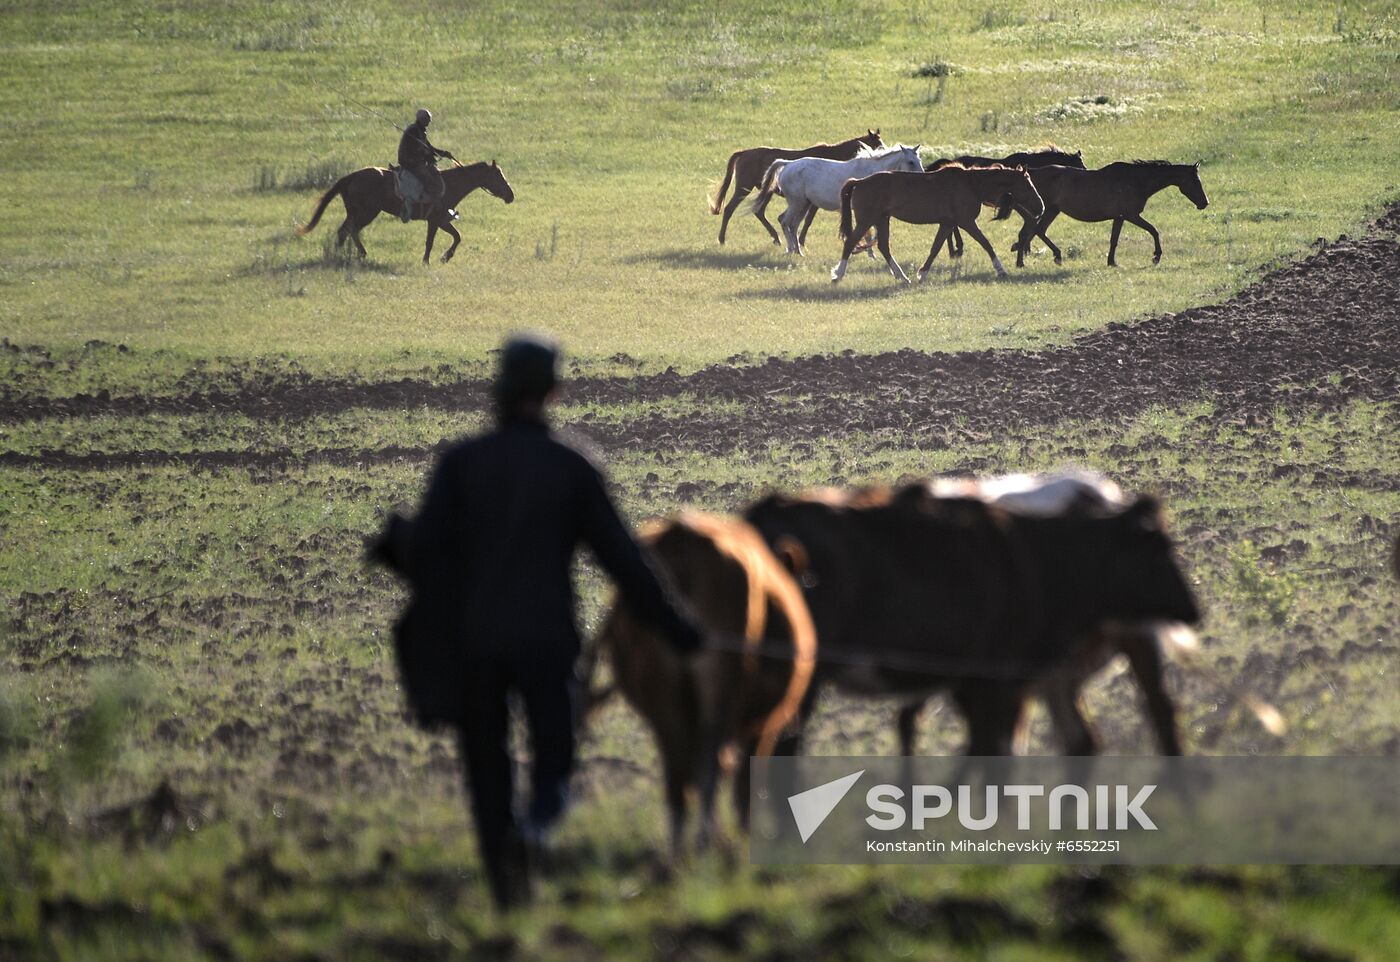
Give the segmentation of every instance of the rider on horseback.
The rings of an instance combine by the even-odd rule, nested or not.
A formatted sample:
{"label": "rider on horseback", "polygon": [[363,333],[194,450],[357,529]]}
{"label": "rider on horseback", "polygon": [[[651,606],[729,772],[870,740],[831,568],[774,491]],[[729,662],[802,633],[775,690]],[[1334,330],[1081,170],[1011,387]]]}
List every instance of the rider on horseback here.
{"label": "rider on horseback", "polygon": [[[421,195],[418,199],[425,203],[429,212],[441,199],[445,189],[444,183],[436,168],[437,158],[444,157],[455,160],[451,152],[434,147],[427,138],[426,129],[433,117],[429,110],[420,108],[416,114],[415,122],[404,129],[398,149],[398,162],[404,173],[410,174],[420,187]],[[408,196],[411,191],[402,191],[405,199],[400,217],[406,224],[411,218],[415,201]],[[446,215],[455,220],[458,214],[449,208]]]}

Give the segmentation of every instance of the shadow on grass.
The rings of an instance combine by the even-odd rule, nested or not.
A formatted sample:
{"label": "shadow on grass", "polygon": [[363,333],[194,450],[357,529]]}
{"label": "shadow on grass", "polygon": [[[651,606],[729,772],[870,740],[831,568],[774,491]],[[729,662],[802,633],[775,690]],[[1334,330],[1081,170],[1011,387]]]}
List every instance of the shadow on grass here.
{"label": "shadow on grass", "polygon": [[780,250],[775,244],[767,248],[753,249],[714,248],[701,250],[680,248],[672,248],[631,255],[622,259],[623,263],[638,265],[652,265],[666,269],[716,269],[733,270],[754,267],[769,270],[785,265]]}
{"label": "shadow on grass", "polygon": [[254,252],[252,260],[234,275],[240,277],[265,277],[315,271],[338,272],[351,277],[361,273],[391,276],[401,273],[400,269],[393,265],[368,258],[361,259],[351,243],[337,249],[333,236],[327,236],[322,241],[319,252],[308,251],[300,245],[295,237],[286,239],[276,238],[266,243]]}
{"label": "shadow on grass", "polygon": [[[877,269],[872,265],[870,271],[889,282],[881,287],[857,286],[851,283],[858,262],[853,261],[851,272],[844,283],[834,284],[824,278],[808,284],[780,288],[766,287],[740,291],[731,296],[746,300],[796,301],[803,302],[842,302],[876,300],[908,292],[948,286],[974,285],[981,286],[1045,284],[1059,284],[1071,279],[1067,271],[1048,273],[1013,269],[1006,277],[999,278],[990,268],[980,271],[964,269],[954,277],[947,267],[933,266],[924,282],[915,281],[908,285],[894,281],[882,264]],[[905,267],[912,277],[917,265]]]}

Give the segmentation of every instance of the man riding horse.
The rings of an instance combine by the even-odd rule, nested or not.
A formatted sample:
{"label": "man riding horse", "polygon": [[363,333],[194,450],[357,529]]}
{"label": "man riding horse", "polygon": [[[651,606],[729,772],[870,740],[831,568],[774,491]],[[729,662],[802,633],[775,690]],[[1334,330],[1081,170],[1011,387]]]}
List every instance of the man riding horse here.
{"label": "man riding horse", "polygon": [[[424,203],[430,211],[441,199],[446,187],[436,168],[437,159],[442,156],[456,161],[451,152],[434,147],[427,138],[426,129],[433,119],[430,110],[421,108],[416,113],[415,122],[403,130],[398,150],[398,162],[403,174],[409,174],[415,185],[402,184],[400,189],[403,196],[403,208],[400,215],[403,222],[410,222],[415,202]],[[457,219],[457,212],[449,209],[446,213],[450,219]],[[414,185],[418,189],[414,198]]]}

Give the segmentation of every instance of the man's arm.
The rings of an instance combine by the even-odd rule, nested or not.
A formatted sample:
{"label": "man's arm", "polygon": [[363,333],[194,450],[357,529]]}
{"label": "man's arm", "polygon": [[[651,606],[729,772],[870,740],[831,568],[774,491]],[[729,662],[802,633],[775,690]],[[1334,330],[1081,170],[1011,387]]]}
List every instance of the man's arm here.
{"label": "man's arm", "polygon": [[685,605],[668,591],[616,510],[599,474],[590,467],[585,471],[586,477],[582,500],[582,527],[585,540],[633,610],[645,621],[668,636],[675,648],[686,652],[696,650],[703,642],[702,631]]}
{"label": "man's arm", "polygon": [[441,460],[434,471],[421,507],[410,528],[403,560],[408,578],[419,590],[432,589],[450,581],[453,573],[459,572],[465,552],[467,539],[462,527],[464,515],[460,505],[459,465],[456,459],[449,456]]}

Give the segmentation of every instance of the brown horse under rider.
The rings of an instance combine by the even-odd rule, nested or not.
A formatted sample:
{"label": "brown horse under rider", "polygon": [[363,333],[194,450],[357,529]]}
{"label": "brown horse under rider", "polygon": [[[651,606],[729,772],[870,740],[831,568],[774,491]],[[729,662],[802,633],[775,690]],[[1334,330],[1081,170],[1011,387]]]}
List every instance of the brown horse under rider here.
{"label": "brown horse under rider", "polygon": [[[430,110],[421,108],[417,111],[414,123],[404,128],[398,148],[398,163],[402,170],[416,179],[421,189],[421,197],[417,199],[431,209],[442,199],[446,187],[436,168],[437,158],[444,157],[455,160],[454,156],[448,151],[434,147],[427,138],[426,129],[433,119]],[[400,217],[405,224],[411,220],[415,201],[405,196]],[[457,212],[449,209],[446,213],[450,219],[457,219]]]}

